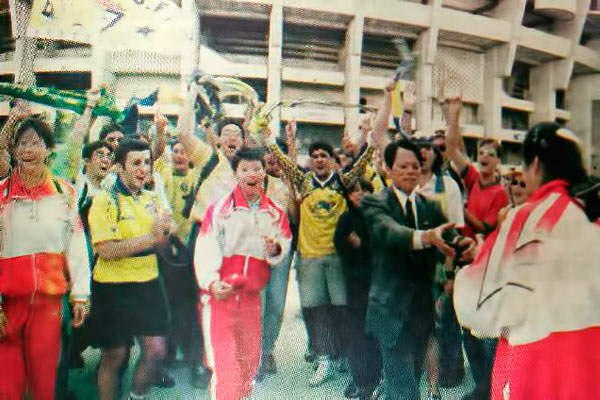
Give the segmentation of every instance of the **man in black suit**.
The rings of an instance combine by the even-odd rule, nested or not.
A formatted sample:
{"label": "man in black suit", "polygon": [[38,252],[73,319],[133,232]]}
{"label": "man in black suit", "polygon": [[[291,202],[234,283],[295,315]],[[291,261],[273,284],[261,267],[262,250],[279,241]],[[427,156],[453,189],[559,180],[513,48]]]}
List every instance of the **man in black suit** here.
{"label": "man in black suit", "polygon": [[[373,272],[366,321],[366,331],[380,342],[384,369],[386,400],[419,399],[419,382],[423,364],[426,345],[434,326],[434,306],[432,289],[438,249],[448,256],[454,257],[454,250],[446,243],[456,236],[442,211],[439,203],[415,193],[422,164],[420,152],[411,141],[404,139],[386,146],[384,153],[384,160],[391,173],[393,185],[376,194],[367,196],[362,200],[361,207],[371,235],[373,256]],[[460,239],[460,246],[474,245],[471,239]]]}

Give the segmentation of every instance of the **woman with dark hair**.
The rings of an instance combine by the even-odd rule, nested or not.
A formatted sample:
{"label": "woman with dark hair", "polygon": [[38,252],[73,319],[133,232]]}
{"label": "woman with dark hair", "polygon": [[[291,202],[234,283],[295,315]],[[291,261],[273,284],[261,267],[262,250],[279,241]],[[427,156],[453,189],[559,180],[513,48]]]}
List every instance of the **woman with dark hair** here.
{"label": "woman with dark hair", "polygon": [[368,232],[363,216],[359,208],[360,202],[364,195],[374,192],[374,188],[370,182],[361,177],[352,181],[348,190],[348,209],[339,219],[334,236],[334,242],[336,250],[342,261],[348,296],[348,304],[344,331],[346,354],[348,358],[352,379],[345,392],[345,398],[369,399],[380,379],[381,371],[381,357],[376,340],[364,334],[365,319],[370,285],[371,265],[371,255]]}
{"label": "woman with dark hair", "polygon": [[26,390],[33,399],[55,399],[57,386],[56,382],[61,342],[61,319],[64,295],[68,293],[72,306],[73,318],[71,324],[75,327],[81,326],[86,315],[86,304],[89,296],[90,284],[89,262],[84,234],[78,212],[74,189],[65,181],[52,175],[49,166],[50,155],[54,145],[52,129],[40,119],[30,118],[22,122],[16,132],[11,150],[15,165],[8,177],[0,183],[0,399],[23,399]]}
{"label": "woman with dark hair", "polygon": [[492,379],[492,399],[574,399],[594,397],[600,392],[600,381],[596,378],[600,372],[600,271],[598,267],[600,231],[587,217],[584,208],[571,194],[573,187],[589,180],[582,162],[579,141],[573,133],[555,123],[540,123],[530,129],[523,144],[524,165],[523,178],[530,195],[524,204],[510,210],[497,230],[488,237],[475,261],[458,273],[455,285],[454,300],[459,322],[476,336],[499,338]]}

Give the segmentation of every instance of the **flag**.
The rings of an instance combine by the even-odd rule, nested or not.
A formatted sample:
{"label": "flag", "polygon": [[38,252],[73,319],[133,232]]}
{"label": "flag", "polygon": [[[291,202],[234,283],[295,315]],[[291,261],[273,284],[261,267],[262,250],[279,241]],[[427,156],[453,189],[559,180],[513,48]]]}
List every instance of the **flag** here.
{"label": "flag", "polygon": [[181,22],[186,21],[180,8],[169,0],[96,0],[100,10],[100,39],[106,49],[115,50],[126,50],[131,49],[165,53],[179,52],[180,45],[186,38],[186,25]]}
{"label": "flag", "polygon": [[97,23],[99,15],[96,0],[34,0],[32,4],[30,19],[27,35],[33,37],[58,40],[66,40],[85,43],[92,43],[94,39],[95,27]]}
{"label": "flag", "polygon": [[33,37],[57,40],[67,40],[86,43],[101,43],[105,50],[139,50],[166,53],[178,53],[181,43],[189,38],[182,9],[169,0],[33,0],[31,16],[27,34]]}

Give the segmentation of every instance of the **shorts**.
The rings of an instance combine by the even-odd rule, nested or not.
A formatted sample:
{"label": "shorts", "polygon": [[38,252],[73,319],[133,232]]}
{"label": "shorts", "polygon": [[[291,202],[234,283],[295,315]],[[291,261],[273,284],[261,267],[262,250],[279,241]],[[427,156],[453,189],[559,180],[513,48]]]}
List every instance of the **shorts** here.
{"label": "shorts", "polygon": [[313,307],[330,304],[338,306],[347,305],[346,283],[341,261],[337,254],[333,254],[318,258],[301,258],[298,277],[299,285],[300,299],[302,307]]}
{"label": "shorts", "polygon": [[106,283],[92,282],[91,309],[89,324],[90,344],[97,348],[112,348],[133,345],[133,337],[146,336],[166,336],[170,325],[170,313],[164,287],[160,279],[155,279],[147,282],[123,283]]}

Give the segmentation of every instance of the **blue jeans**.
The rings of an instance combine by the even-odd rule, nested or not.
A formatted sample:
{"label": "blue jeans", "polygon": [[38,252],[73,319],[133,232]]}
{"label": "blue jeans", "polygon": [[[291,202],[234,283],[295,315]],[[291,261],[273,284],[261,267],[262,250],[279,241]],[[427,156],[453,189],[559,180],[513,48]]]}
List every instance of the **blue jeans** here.
{"label": "blue jeans", "polygon": [[280,263],[272,267],[270,282],[262,292],[262,327],[261,354],[266,355],[272,354],[274,346],[280,331],[286,299],[290,269],[293,253],[289,252],[286,256]]}

